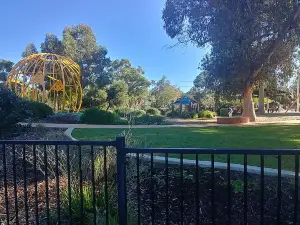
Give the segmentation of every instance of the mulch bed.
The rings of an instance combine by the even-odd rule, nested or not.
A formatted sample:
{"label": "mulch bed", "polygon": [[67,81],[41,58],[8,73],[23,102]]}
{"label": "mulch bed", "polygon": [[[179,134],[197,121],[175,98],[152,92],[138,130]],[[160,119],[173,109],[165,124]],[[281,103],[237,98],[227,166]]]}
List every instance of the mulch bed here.
{"label": "mulch bed", "polygon": [[[196,189],[195,168],[190,167],[184,169],[183,189],[183,216],[181,219],[181,185],[180,172],[179,168],[170,167],[168,179],[169,181],[168,194],[169,224],[180,224],[182,218],[183,224],[196,224]],[[231,198],[231,209],[230,224],[244,224],[244,212],[243,173],[235,172],[231,172],[231,183],[229,189],[227,183],[227,174],[225,170],[215,170],[215,213],[215,224],[228,224],[228,193],[230,193]],[[212,224],[212,206],[211,195],[212,179],[210,169],[199,169],[199,220],[200,224]],[[155,192],[154,199],[154,210],[155,224],[166,224],[166,199],[165,170],[161,168],[155,168],[154,188]],[[247,198],[248,202],[247,206],[248,212],[247,218],[248,224],[260,224],[260,211],[261,207],[260,202],[260,176],[249,174],[248,181]],[[273,224],[277,224],[277,177],[269,177],[265,176],[264,199],[264,222],[269,225]],[[293,180],[282,178],[281,183],[282,204],[281,205],[281,220],[282,224],[293,224],[294,208],[294,184]],[[148,173],[141,181],[141,213],[143,224],[151,224],[151,179]],[[300,221],[300,212],[298,216],[298,221]],[[134,198],[136,203],[136,195]]]}

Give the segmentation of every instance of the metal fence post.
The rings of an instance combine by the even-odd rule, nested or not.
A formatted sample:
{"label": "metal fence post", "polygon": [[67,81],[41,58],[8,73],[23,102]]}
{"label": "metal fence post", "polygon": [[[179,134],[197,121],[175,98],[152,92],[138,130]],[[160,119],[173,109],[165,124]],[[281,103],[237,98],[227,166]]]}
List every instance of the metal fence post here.
{"label": "metal fence post", "polygon": [[127,213],[126,192],[126,178],[125,161],[126,153],[124,152],[125,144],[125,137],[117,137],[116,140],[117,160],[117,173],[118,193],[118,202],[119,220],[119,224],[122,225],[127,225]]}

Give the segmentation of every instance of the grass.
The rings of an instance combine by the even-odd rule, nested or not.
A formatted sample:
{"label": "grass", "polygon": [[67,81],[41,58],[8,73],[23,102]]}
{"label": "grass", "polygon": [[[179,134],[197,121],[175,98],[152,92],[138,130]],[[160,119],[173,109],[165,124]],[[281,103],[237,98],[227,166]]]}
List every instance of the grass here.
{"label": "grass", "polygon": [[[134,137],[139,140],[141,147],[172,147],[187,148],[191,147],[204,148],[265,148],[269,149],[280,148],[286,149],[291,148],[300,148],[300,125],[267,125],[265,126],[226,127],[186,128],[174,128],[132,129],[133,138]],[[72,134],[74,138],[82,140],[110,140],[121,134],[125,129],[75,129]],[[282,168],[294,170],[294,157],[290,156],[282,156]],[[273,168],[277,168],[277,156],[265,156],[265,166]],[[260,166],[260,156],[248,156],[248,165]],[[231,155],[231,162],[236,163],[243,164],[243,155]],[[216,155],[215,157],[216,161],[226,162],[226,155]],[[210,160],[210,155],[202,155],[198,157],[202,160]],[[194,159],[195,155],[185,155],[184,157],[188,159]]]}

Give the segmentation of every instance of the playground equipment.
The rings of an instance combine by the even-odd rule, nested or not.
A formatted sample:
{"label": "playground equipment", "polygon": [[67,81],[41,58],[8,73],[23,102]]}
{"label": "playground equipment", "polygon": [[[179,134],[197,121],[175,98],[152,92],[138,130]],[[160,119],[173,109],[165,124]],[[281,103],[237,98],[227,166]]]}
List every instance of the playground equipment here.
{"label": "playground equipment", "polygon": [[38,101],[49,105],[56,111],[67,111],[78,112],[80,109],[82,101],[82,91],[80,79],[80,67],[72,60],[66,57],[54,54],[44,53],[30,55],[23,59],[16,64],[15,64],[10,73],[7,80],[7,87],[16,93],[20,97],[34,101]]}

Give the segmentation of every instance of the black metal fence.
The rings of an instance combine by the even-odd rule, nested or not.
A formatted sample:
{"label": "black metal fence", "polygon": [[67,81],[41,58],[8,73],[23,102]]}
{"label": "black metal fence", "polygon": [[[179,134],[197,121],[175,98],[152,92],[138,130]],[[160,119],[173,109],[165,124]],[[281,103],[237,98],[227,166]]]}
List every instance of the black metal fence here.
{"label": "black metal fence", "polygon": [[[135,224],[300,224],[299,205],[299,150],[281,149],[276,150],[230,149],[200,149],[152,148],[130,148],[125,146],[125,138],[120,137],[113,141],[0,141],[0,224]],[[273,176],[265,175],[265,164],[269,164],[270,155],[276,162],[276,172]],[[232,161],[236,155],[243,159],[242,171],[237,172],[232,171]],[[254,173],[248,169],[248,161],[254,159],[259,163],[259,170]],[[215,160],[218,156],[225,154],[226,162],[220,168],[220,163]],[[290,165],[289,176],[284,171],[287,159]],[[205,158],[206,164],[201,164]]]}

